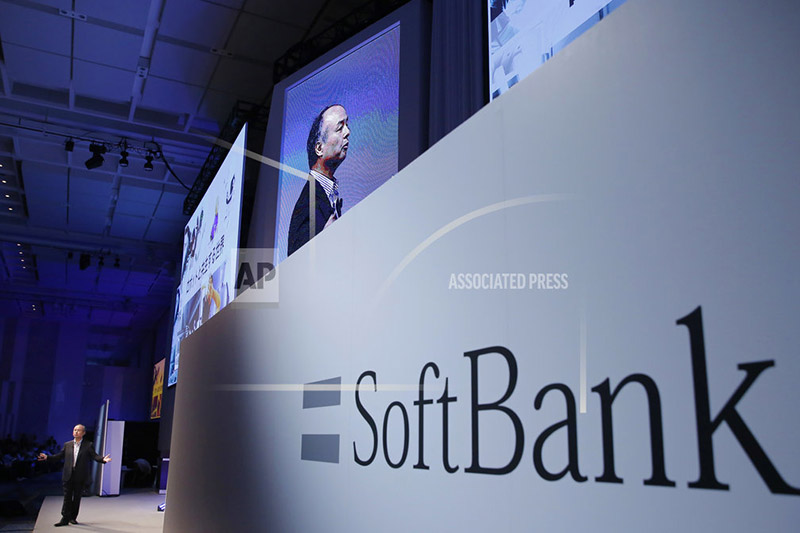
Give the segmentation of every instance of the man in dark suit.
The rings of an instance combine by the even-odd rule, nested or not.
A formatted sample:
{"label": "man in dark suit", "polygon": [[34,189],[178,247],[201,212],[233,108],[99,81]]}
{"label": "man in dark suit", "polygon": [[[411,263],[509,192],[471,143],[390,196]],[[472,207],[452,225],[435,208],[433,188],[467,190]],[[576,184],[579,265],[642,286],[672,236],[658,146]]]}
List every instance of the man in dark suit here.
{"label": "man in dark suit", "polygon": [[70,524],[77,524],[76,520],[79,510],[82,491],[89,477],[89,461],[93,460],[100,463],[106,463],[111,461],[111,455],[101,456],[94,451],[92,442],[84,440],[85,427],[80,424],[74,427],[73,432],[74,439],[65,443],[61,452],[51,456],[42,453],[38,455],[39,460],[57,461],[63,459],[64,463],[62,478],[62,483],[64,494],[64,502],[62,508],[62,519],[54,525],[58,527]]}
{"label": "man in dark suit", "polygon": [[338,196],[338,183],[333,174],[346,157],[349,146],[350,131],[347,113],[343,106],[334,104],[321,111],[312,124],[307,141],[307,153],[310,171],[306,182],[295,205],[291,218],[288,236],[288,256],[341,216],[342,199]]}

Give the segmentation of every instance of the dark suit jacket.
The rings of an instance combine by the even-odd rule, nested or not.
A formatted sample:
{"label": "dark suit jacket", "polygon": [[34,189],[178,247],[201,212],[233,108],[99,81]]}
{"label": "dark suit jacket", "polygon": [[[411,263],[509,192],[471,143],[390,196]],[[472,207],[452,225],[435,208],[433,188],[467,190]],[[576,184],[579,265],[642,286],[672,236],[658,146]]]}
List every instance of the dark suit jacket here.
{"label": "dark suit jacket", "polygon": [[62,476],[62,481],[67,481],[72,480],[83,485],[89,477],[89,463],[91,459],[102,464],[104,457],[94,452],[93,443],[84,439],[81,444],[77,459],[73,467],[74,444],[74,440],[66,442],[59,453],[48,457],[48,461],[53,461],[64,460],[64,466]]}
{"label": "dark suit jacket", "polygon": [[[293,210],[288,235],[288,251],[287,256],[291,254],[309,241],[309,234],[310,220],[309,211],[310,181],[307,181],[302,190]],[[323,230],[325,225],[333,212],[329,199],[322,185],[316,182],[315,193],[316,204],[315,209],[316,213],[315,218],[315,235],[317,235]]]}

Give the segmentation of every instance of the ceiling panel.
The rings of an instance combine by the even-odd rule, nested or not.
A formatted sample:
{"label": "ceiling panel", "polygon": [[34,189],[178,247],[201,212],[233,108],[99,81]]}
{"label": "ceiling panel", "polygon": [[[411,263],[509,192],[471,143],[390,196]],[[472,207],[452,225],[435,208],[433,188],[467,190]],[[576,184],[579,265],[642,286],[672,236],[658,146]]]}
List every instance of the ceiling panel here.
{"label": "ceiling panel", "polygon": [[139,180],[124,178],[119,189],[119,196],[118,205],[123,202],[130,201],[150,204],[153,210],[162,194],[162,185],[147,183]]}
{"label": "ceiling panel", "polygon": [[0,16],[0,34],[3,40],[3,44],[16,44],[51,52],[64,54],[69,52],[71,38],[71,19],[58,15],[54,9],[52,14],[35,9],[31,9],[3,1],[2,6],[2,16]]}
{"label": "ceiling panel", "polygon": [[127,280],[127,284],[140,285],[144,285],[149,287],[153,282],[157,274],[153,272],[145,272],[137,270],[133,270],[129,272]]}
{"label": "ceiling panel", "polygon": [[113,188],[113,177],[107,174],[95,173],[78,169],[72,169],[70,172],[69,185],[69,200],[71,208],[80,207],[85,207],[104,208],[110,205],[110,200]]}
{"label": "ceiling panel", "polygon": [[54,7],[58,9],[71,9],[72,4],[72,0],[36,0],[37,4],[45,5]]}
{"label": "ceiling panel", "polygon": [[76,23],[73,55],[77,59],[111,66],[135,72],[142,44],[143,36],[91,24],[82,24]]}
{"label": "ceiling panel", "polygon": [[[111,319],[112,311],[104,309],[93,308],[91,312],[91,319],[93,323],[107,325]],[[96,350],[87,350],[87,352],[91,352]],[[97,341],[95,338],[95,344]]]}
{"label": "ceiling panel", "polygon": [[[73,231],[98,235],[104,234],[107,223],[107,219],[108,213],[107,209],[91,209],[83,207],[69,209],[69,229]],[[108,204],[108,198],[103,202]],[[96,207],[103,207],[102,204]]]}
{"label": "ceiling panel", "polygon": [[113,267],[114,258],[109,256],[104,259],[104,267],[100,270],[98,280],[98,290],[103,293],[114,294],[119,293],[121,288],[124,284],[128,274],[127,270]]}
{"label": "ceiling panel", "polygon": [[199,2],[195,0],[166,0],[159,34],[183,40],[210,48],[224,48],[237,14],[237,10],[205,2]]}
{"label": "ceiling panel", "polygon": [[231,111],[236,102],[237,98],[233,94],[212,90],[208,90],[202,100],[198,114],[204,117],[211,118],[217,122],[218,127],[222,125],[223,118],[219,117],[226,117]]}
{"label": "ceiling panel", "polygon": [[149,107],[154,109],[167,110],[172,113],[184,113],[193,114],[196,110],[204,91],[203,88],[168,80],[154,76],[150,76],[145,85],[141,102],[143,106]]}
{"label": "ceiling panel", "polygon": [[249,14],[243,14],[238,20],[227,49],[236,55],[268,62],[272,62],[274,58],[283,54],[288,48],[287,43],[298,42],[303,35],[304,29]]}
{"label": "ceiling panel", "polygon": [[216,3],[224,5],[230,7],[234,9],[239,9],[243,6],[244,2],[244,0],[214,0]]}
{"label": "ceiling panel", "polygon": [[[75,8],[78,12],[86,15],[90,17],[90,21],[95,18],[121,25],[138,29],[143,30],[146,26],[149,7],[149,2],[137,1],[122,1],[110,2],[107,0],[75,0]],[[72,0],[62,0],[68,3]]]}
{"label": "ceiling panel", "polygon": [[62,287],[66,282],[66,276],[64,262],[60,261],[39,260],[37,263],[37,269],[39,276],[40,285],[47,287]]}
{"label": "ceiling panel", "polygon": [[[176,165],[171,163],[171,168],[182,182],[188,187],[191,187],[197,178],[198,177],[199,169],[188,168]],[[174,184],[172,188],[177,189],[179,188],[185,190],[179,183],[172,174],[168,174],[167,178],[170,184]]]}
{"label": "ceiling panel", "polygon": [[151,62],[150,75],[183,82],[204,87],[207,83],[220,56],[198,50],[161,41],[156,41],[153,56]]}
{"label": "ceiling panel", "polygon": [[146,285],[134,284],[129,282],[125,285],[124,294],[131,297],[143,297],[148,295],[150,284]]}
{"label": "ceiling panel", "polygon": [[120,311],[114,311],[109,321],[109,325],[113,326],[122,327],[128,327],[133,319],[134,315],[133,313],[124,312]]}
{"label": "ceiling panel", "polygon": [[147,219],[149,220],[152,217],[155,210],[155,203],[145,203],[128,200],[118,202],[115,211],[115,217],[120,214],[125,215],[130,215]]}
{"label": "ceiling panel", "polygon": [[165,243],[172,243],[179,242],[185,226],[185,222],[159,219],[153,219],[149,227],[145,236],[145,240]]}
{"label": "ceiling panel", "polygon": [[97,258],[92,255],[89,267],[84,270],[80,270],[78,264],[69,264],[67,272],[67,280],[70,290],[75,291],[83,291],[89,293],[94,293],[95,282],[97,275]]}
{"label": "ceiling panel", "polygon": [[[59,141],[55,143],[51,140],[43,138],[39,139],[33,138],[18,138],[18,145],[19,154],[30,160],[37,160],[41,163],[52,163],[55,165],[64,165],[67,161],[66,153]],[[66,180],[67,173],[65,168],[53,165],[52,170]]]}
{"label": "ceiling panel", "polygon": [[73,87],[76,93],[117,102],[129,102],[135,77],[135,72],[78,60],[74,60],[74,74]]}
{"label": "ceiling panel", "polygon": [[320,0],[295,0],[291,2],[266,2],[262,0],[246,0],[244,7],[245,12],[253,13],[281,22],[287,25],[296,27],[304,31],[310,24],[320,7]]}
{"label": "ceiling panel", "polygon": [[159,202],[159,206],[181,207],[181,210],[187,193],[185,192],[180,193],[167,191],[164,191],[161,197]]}
{"label": "ceiling panel", "polygon": [[110,236],[135,239],[142,239],[150,219],[148,218],[118,213],[115,213],[110,230]]}
{"label": "ceiling panel", "polygon": [[165,192],[155,211],[155,219],[176,222],[184,226],[189,217],[183,214],[183,204],[185,195],[171,193]]}
{"label": "ceiling panel", "polygon": [[263,101],[272,85],[272,72],[270,68],[255,65],[234,59],[223,57],[211,81],[210,88],[239,95],[245,99],[256,102]]}
{"label": "ceiling panel", "polygon": [[35,226],[64,228],[66,222],[67,184],[65,168],[52,165],[24,161],[22,165],[22,173],[24,177],[27,203],[30,223]]}
{"label": "ceiling panel", "polygon": [[3,41],[3,51],[7,71],[12,81],[49,88],[64,89],[69,88],[70,72],[70,62],[69,57],[9,44]]}
{"label": "ceiling panel", "polygon": [[66,225],[66,208],[43,206],[38,206],[28,210],[29,217],[28,218],[31,226],[48,228],[63,229]]}

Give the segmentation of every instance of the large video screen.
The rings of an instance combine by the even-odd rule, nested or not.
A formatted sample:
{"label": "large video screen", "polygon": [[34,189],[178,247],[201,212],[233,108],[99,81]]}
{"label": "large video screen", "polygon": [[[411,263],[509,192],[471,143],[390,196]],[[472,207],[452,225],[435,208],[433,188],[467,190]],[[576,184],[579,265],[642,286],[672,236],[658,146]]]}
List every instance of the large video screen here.
{"label": "large video screen", "polygon": [[626,1],[624,0],[528,0],[487,0],[489,28],[489,63],[488,67],[490,100],[494,99],[525,77]]}
{"label": "large video screen", "polygon": [[242,129],[184,230],[182,261],[180,267],[181,281],[177,290],[173,317],[174,323],[168,377],[168,387],[177,383],[180,353],[180,342],[208,320],[235,297],[235,287],[241,217],[242,189],[244,170],[247,124]]}
{"label": "large video screen", "polygon": [[[376,189],[398,171],[398,149],[400,49],[400,24],[396,23],[369,38],[285,89],[281,143],[279,183],[275,237],[276,265],[309,240],[311,191],[306,186],[311,184],[312,169],[328,178],[335,178],[335,191],[316,181],[314,234],[319,233]],[[315,122],[319,122],[315,138],[309,141]]]}

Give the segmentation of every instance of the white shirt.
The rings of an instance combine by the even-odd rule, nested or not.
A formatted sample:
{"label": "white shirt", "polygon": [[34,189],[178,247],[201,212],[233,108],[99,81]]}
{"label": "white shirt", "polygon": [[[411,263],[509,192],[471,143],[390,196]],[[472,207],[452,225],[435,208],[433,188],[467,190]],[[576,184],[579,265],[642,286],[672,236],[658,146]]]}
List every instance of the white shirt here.
{"label": "white shirt", "polygon": [[76,463],[82,440],[80,441],[74,441],[73,467],[74,467]]}
{"label": "white shirt", "polygon": [[314,177],[317,182],[323,187],[328,197],[330,203],[334,210],[336,209],[336,202],[339,196],[338,193],[338,183],[336,179],[331,179],[319,172],[312,169],[310,171],[310,175]]}

